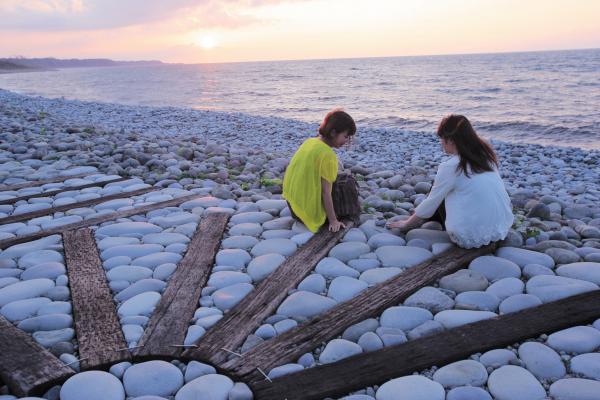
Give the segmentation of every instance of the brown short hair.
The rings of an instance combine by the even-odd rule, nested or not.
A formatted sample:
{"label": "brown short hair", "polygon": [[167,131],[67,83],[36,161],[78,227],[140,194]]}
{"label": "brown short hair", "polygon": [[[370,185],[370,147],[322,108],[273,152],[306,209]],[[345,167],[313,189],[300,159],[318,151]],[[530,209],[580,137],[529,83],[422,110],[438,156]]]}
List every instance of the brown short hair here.
{"label": "brown short hair", "polygon": [[356,132],[356,126],[352,117],[347,113],[341,109],[334,109],[328,113],[325,117],[318,130],[319,134],[325,138],[332,139],[335,131],[336,134],[346,131],[348,132],[348,136],[353,136]]}

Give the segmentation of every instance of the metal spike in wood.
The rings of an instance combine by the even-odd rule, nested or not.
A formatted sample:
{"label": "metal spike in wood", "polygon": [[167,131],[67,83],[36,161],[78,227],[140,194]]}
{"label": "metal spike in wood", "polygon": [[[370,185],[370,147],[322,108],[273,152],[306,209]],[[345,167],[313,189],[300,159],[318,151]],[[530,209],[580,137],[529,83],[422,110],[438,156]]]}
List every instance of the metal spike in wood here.
{"label": "metal spike in wood", "polygon": [[131,359],[117,313],[115,305],[98,252],[93,231],[87,227],[79,230],[63,232],[63,244],[71,294],[71,300],[79,350],[80,365],[82,370],[100,369],[115,363]]}
{"label": "metal spike in wood", "polygon": [[196,343],[197,347],[183,351],[182,356],[186,358],[208,361],[214,365],[221,366],[230,355],[226,350],[235,351],[252,332],[262,323],[264,319],[271,315],[286,297],[289,290],[295,288],[310,272],[323,257],[336,245],[339,240],[352,226],[353,222],[346,222],[346,228],[334,233],[329,231],[325,228],[316,234],[284,262],[231,310]]}
{"label": "metal spike in wood", "polygon": [[163,208],[177,206],[187,201],[201,197],[201,195],[194,194],[180,197],[165,201],[146,205],[123,211],[116,212],[91,218],[78,222],[61,226],[57,228],[50,229],[10,239],[0,240],[0,249],[5,249],[11,246],[36,240],[44,237],[62,233],[68,231],[101,224],[101,223],[121,218],[126,218],[135,215],[148,213],[147,212]]}
{"label": "metal spike in wood", "polygon": [[183,344],[187,330],[195,312],[202,289],[205,285],[212,270],[216,254],[219,249],[223,234],[230,216],[226,213],[214,213],[206,216],[200,223],[189,245],[186,253],[173,275],[169,280],[167,287],[163,293],[160,301],[152,315],[143,336],[139,342],[140,348],[134,352],[135,358],[145,359],[156,358],[177,359],[184,348]]}
{"label": "metal spike in wood", "polygon": [[244,354],[243,358],[233,359],[223,364],[222,368],[231,374],[247,381],[258,377],[257,368],[268,371],[277,366],[297,360],[301,355],[314,349],[324,342],[332,339],[342,333],[345,328],[366,319],[378,316],[387,308],[397,305],[421,288],[434,282],[438,279],[462,268],[475,258],[493,252],[495,248],[495,243],[476,249],[454,248],[440,255],[411,268],[387,280],[365,290],[350,300],[341,303],[306,322],[276,337],[257,345]]}
{"label": "metal spike in wood", "polygon": [[17,328],[0,315],[0,378],[9,388],[12,394],[20,397],[41,394],[49,388],[73,375],[75,371],[68,367],[61,361],[33,340],[32,336]]}
{"label": "metal spike in wood", "polygon": [[19,201],[27,200],[35,198],[54,196],[54,195],[65,192],[75,190],[79,190],[94,187],[101,187],[110,183],[114,183],[127,180],[130,178],[119,177],[103,181],[86,184],[82,185],[74,186],[70,186],[64,187],[60,189],[51,190],[44,192],[21,196],[4,200],[0,200],[0,205],[13,204]]}
{"label": "metal spike in wood", "polygon": [[20,222],[47,215],[51,215],[57,212],[64,212],[72,209],[88,207],[112,200],[119,199],[142,195],[152,191],[156,191],[159,189],[155,187],[150,187],[128,192],[123,192],[106,196],[63,205],[34,211],[10,216],[2,218],[0,218],[0,225],[18,222]]}
{"label": "metal spike in wood", "polygon": [[0,186],[0,192],[5,191],[12,191],[21,189],[26,188],[39,186],[50,183],[58,183],[63,182],[69,179],[81,178],[92,175],[95,173],[85,173],[81,174],[67,176],[58,176],[42,180],[29,181],[16,184]]}
{"label": "metal spike in wood", "polygon": [[252,381],[250,385],[257,400],[306,400],[345,396],[352,391],[377,384],[381,384],[390,379],[410,374],[435,365],[440,367],[451,362],[463,359],[475,353],[503,347],[520,341],[581,324],[589,323],[600,316],[600,291],[596,290],[509,314],[473,323],[379,350],[350,357],[334,363],[318,366],[267,381],[263,379]]}

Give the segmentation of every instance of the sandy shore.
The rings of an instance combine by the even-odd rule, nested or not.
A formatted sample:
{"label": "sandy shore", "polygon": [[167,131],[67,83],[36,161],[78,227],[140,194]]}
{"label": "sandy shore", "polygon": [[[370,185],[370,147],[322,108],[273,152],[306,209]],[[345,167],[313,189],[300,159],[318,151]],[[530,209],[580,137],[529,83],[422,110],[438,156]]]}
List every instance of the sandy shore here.
{"label": "sandy shore", "polygon": [[[301,141],[315,133],[318,124],[241,114],[72,101],[24,96],[0,90],[0,185],[43,178],[68,170],[90,174],[77,183],[101,182],[117,175],[133,179],[97,188],[0,207],[0,217],[154,185],[161,191],[0,227],[0,239],[8,239],[108,212],[194,193],[205,197],[169,210],[104,224],[94,232],[128,345],[134,348],[162,291],[181,258],[200,218],[214,210],[233,214],[211,276],[187,333],[186,344],[198,339],[230,309],[311,236],[289,217],[289,211],[280,197],[280,182],[289,159]],[[479,257],[466,269],[445,277],[376,317],[349,328],[340,336],[291,363],[266,372],[273,377],[406,341],[475,320],[488,318],[597,288],[600,280],[600,151],[493,142],[501,163],[501,172],[515,208],[516,222],[503,247],[493,256]],[[352,147],[338,153],[344,164],[358,176],[364,208],[360,227],[350,230],[342,241],[261,325],[238,350],[242,352],[357,294],[358,292],[448,248],[448,236],[434,224],[399,236],[382,228],[386,219],[407,217],[429,191],[438,164],[445,157],[435,136],[361,126]],[[471,398],[484,399],[586,398],[584,393],[599,386],[600,320],[592,325],[533,339],[537,347],[521,344],[476,355],[455,365],[421,371],[419,379],[404,377],[361,390],[347,400],[390,399],[399,391],[428,393],[427,400]],[[0,251],[0,312],[77,370],[77,344],[72,327],[70,301],[60,237]],[[107,385],[112,391],[107,400],[151,394],[167,399],[186,400],[195,393],[211,393],[224,399],[252,399],[252,395],[244,384],[215,373],[211,366],[175,361],[114,365],[109,375],[81,373],[70,383],[51,389],[44,397],[67,400],[81,398],[84,389]],[[48,287],[48,293],[34,295],[34,300],[17,296],[34,284]],[[143,377],[153,373],[159,383],[150,390]],[[21,301],[41,303],[37,309],[27,313]],[[5,386],[0,389],[0,400],[13,399]],[[0,192],[2,200],[25,193]],[[54,263],[52,268],[35,268],[41,263]],[[573,337],[584,345],[570,348]],[[573,392],[577,397],[559,397]]]}

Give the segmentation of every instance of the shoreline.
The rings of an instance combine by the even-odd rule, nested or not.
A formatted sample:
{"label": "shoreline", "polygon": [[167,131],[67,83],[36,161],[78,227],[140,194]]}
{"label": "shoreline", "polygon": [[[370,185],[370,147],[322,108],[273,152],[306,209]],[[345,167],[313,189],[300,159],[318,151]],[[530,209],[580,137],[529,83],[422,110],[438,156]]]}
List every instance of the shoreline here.
{"label": "shoreline", "polygon": [[[78,107],[87,106],[97,109],[112,108],[118,110],[126,121],[127,117],[120,112],[127,110],[134,114],[140,111],[152,113],[178,113],[191,120],[192,123],[211,114],[216,117],[229,118],[238,118],[246,122],[251,119],[258,123],[268,125],[274,120],[282,125],[288,123],[292,128],[309,132],[316,132],[320,120],[311,121],[309,122],[298,119],[279,117],[275,115],[262,115],[239,111],[210,110],[188,106],[154,105],[135,104],[93,100],[85,100],[63,97],[47,97],[43,95],[22,93],[6,89],[0,88],[0,96],[17,97],[22,96],[31,100],[38,100],[45,103],[49,106],[57,106],[60,101],[66,106]],[[531,142],[515,140],[516,133],[500,129],[503,134],[498,137],[491,137],[486,130],[487,122],[483,127],[479,126],[480,134],[493,144],[520,146],[521,145],[557,149],[575,149],[587,152],[595,152],[600,153],[600,148],[595,148],[590,145],[579,143],[573,146],[560,144],[534,143],[539,137],[539,133],[532,136]],[[392,135],[396,134],[423,135],[434,135],[435,129],[415,130],[387,125],[372,125],[368,122],[357,121],[359,139],[362,133],[367,134],[374,132],[384,132]],[[161,128],[151,133],[162,133],[161,130],[170,130]],[[477,130],[478,121],[473,119],[473,124]],[[96,120],[96,125],[98,125],[103,118]],[[108,125],[107,130],[114,128]],[[41,72],[38,70],[30,72]]]}
{"label": "shoreline", "polygon": [[[281,117],[273,115],[268,116],[252,114],[239,111],[227,111],[200,109],[191,107],[146,105],[72,99],[63,97],[47,97],[40,95],[26,94],[6,89],[0,88],[0,97],[7,97],[8,101],[12,100],[47,103],[36,105],[42,107],[72,107],[76,109],[87,106],[96,109],[100,112],[111,112],[110,108],[119,112],[126,111],[133,113],[141,111],[153,113],[182,113],[189,117],[195,117],[190,123],[197,122],[198,118],[209,116],[236,119],[242,119],[243,121],[254,120],[259,124],[265,124],[270,122],[289,123],[304,130],[308,136],[295,133],[294,137],[303,138],[309,137],[310,132],[316,132],[320,121],[306,122],[301,120]],[[584,152],[600,154],[600,149],[582,147],[512,141],[500,138],[491,138],[486,135],[482,134],[492,145],[506,146],[544,148],[558,150],[564,149],[569,150],[578,150]],[[435,131],[416,131],[393,127],[371,126],[358,123],[357,139],[366,134],[374,132],[406,135],[427,136],[435,136]],[[148,133],[153,134],[166,134],[160,131],[164,128],[160,127]],[[113,130],[114,126],[106,125],[105,130]],[[175,135],[179,133],[168,132],[167,135]],[[29,72],[38,72],[47,70],[26,71]],[[102,116],[95,121],[103,120]],[[99,109],[110,109],[104,111]],[[473,121],[475,126],[477,121]]]}

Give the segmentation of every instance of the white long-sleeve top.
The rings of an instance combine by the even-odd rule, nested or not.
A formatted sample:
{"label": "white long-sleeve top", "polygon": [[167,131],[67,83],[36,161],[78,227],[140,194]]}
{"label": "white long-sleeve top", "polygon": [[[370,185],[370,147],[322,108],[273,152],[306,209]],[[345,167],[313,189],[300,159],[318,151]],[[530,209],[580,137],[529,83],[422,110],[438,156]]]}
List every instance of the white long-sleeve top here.
{"label": "white long-sleeve top", "polygon": [[512,206],[502,180],[497,170],[476,174],[470,173],[468,178],[462,170],[456,171],[460,160],[457,154],[440,164],[429,196],[416,207],[415,214],[421,218],[430,218],[445,199],[446,217],[446,228],[451,240],[461,247],[466,248],[474,248],[483,246],[493,241],[502,240],[506,237],[513,222]]}

